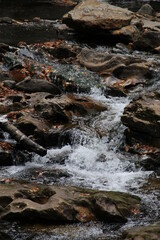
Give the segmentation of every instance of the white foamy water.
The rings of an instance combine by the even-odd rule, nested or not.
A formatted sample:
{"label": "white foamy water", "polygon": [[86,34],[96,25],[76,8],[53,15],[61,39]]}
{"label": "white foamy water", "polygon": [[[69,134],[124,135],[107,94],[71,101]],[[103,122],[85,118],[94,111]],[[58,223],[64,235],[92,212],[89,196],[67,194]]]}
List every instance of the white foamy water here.
{"label": "white foamy water", "polygon": [[[136,168],[134,156],[119,151],[119,148],[123,140],[125,127],[121,123],[120,119],[123,113],[125,106],[129,103],[129,99],[125,98],[115,98],[111,97],[107,98],[97,89],[95,87],[92,91],[91,98],[101,102],[107,107],[107,110],[89,119],[79,119],[80,123],[80,128],[76,128],[72,130],[72,146],[68,145],[63,147],[60,149],[50,149],[45,157],[40,157],[36,155],[32,161],[25,164],[25,166],[15,166],[4,168],[1,172],[1,177],[5,177],[8,173],[10,177],[17,177],[15,176],[30,168],[45,167],[51,169],[60,169],[71,174],[71,177],[66,179],[64,183],[103,190],[124,191],[131,192],[138,189],[144,182],[150,174],[151,172],[146,172]],[[58,164],[58,159],[62,158],[65,159],[65,164]]]}
{"label": "white foamy water", "polygon": [[[107,110],[101,113],[90,120],[88,126],[84,125],[79,129],[74,129],[72,133],[72,138],[73,146],[66,146],[61,149],[50,149],[45,157],[41,158],[39,157],[35,159],[37,163],[52,163],[52,158],[58,157],[61,154],[67,154],[66,160],[64,165],[59,166],[56,164],[55,166],[68,172],[73,176],[67,180],[67,183],[85,187],[89,187],[103,190],[126,191],[131,192],[142,184],[150,173],[151,172],[145,172],[140,169],[136,169],[133,156],[120,153],[119,146],[121,145],[124,134],[124,126],[121,125],[120,119],[125,107],[130,101],[126,98],[105,98],[97,89],[93,89],[91,97],[107,106]],[[100,132],[101,137],[96,132]]]}

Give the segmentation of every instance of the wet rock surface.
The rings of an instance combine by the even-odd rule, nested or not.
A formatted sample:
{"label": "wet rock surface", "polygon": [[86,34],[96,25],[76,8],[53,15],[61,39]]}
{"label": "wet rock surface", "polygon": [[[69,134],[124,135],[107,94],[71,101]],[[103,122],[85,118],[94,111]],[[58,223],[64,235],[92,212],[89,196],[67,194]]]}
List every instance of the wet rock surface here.
{"label": "wet rock surface", "polygon": [[130,130],[136,133],[140,132],[140,136],[142,133],[142,135],[146,134],[146,138],[143,138],[147,141],[147,135],[149,141],[149,138],[152,139],[150,143],[154,146],[158,146],[159,148],[159,140],[158,142],[159,136],[159,92],[154,92],[156,93],[151,93],[146,96],[145,95],[138,99],[133,101],[130,105],[125,108],[124,114],[122,118],[123,123],[130,128]]}
{"label": "wet rock surface", "polygon": [[138,239],[147,240],[154,240],[152,239],[158,240],[160,237],[160,223],[155,223],[155,224],[143,227],[139,227],[132,230],[127,231],[127,233],[123,236],[125,240],[133,239],[134,240]]}
{"label": "wet rock surface", "polygon": [[[74,7],[77,1],[23,1],[5,2],[1,0],[0,4],[4,9],[0,17],[0,41],[5,42],[0,44],[0,166],[0,238],[11,239],[35,239],[103,239],[114,240],[125,239],[159,239],[159,223],[150,224],[159,220],[159,175],[160,171],[159,114],[159,70],[160,66],[159,47],[159,39],[160,19],[158,9],[145,4],[137,13],[137,7],[133,11],[111,5],[103,1],[88,0],[82,2],[63,17],[63,21],[55,20]],[[149,225],[135,230],[128,230],[122,235],[123,230],[135,225]],[[18,222],[20,220],[26,221],[31,229],[23,230]],[[32,10],[22,15],[32,4]],[[103,189],[106,191],[92,190],[88,188]],[[37,231],[35,223],[41,223]],[[80,186],[85,188],[70,187],[70,185]],[[48,229],[46,222],[52,224]],[[40,11],[39,7],[43,7],[44,11]],[[130,192],[134,195],[121,192]],[[20,4],[20,8],[14,7]],[[135,49],[144,50],[140,52]],[[11,232],[6,231],[11,228]]]}
{"label": "wet rock surface", "polygon": [[41,185],[25,185],[27,184],[22,185],[18,184],[14,185],[9,185],[5,184],[0,186],[1,189],[0,204],[2,208],[0,215],[1,220],[10,220],[12,221],[18,218],[19,219],[24,220],[29,219],[35,222],[44,221],[51,221],[58,224],[64,222],[62,223],[86,222],[96,220],[101,220],[105,222],[125,222],[127,217],[133,214],[133,208],[140,208],[140,198],[128,194],[122,193],[106,192],[102,192],[91,190],[86,190],[77,188],[65,187],[58,187],[54,186],[50,187]]}
{"label": "wet rock surface", "polygon": [[159,92],[155,92],[143,96],[133,101],[125,108],[124,113],[122,117],[122,122],[129,128],[125,131],[127,143],[135,149],[135,152],[142,154],[144,156],[141,162],[142,166],[149,170],[159,171],[160,164],[159,157],[159,147],[160,149],[159,140],[159,103]]}

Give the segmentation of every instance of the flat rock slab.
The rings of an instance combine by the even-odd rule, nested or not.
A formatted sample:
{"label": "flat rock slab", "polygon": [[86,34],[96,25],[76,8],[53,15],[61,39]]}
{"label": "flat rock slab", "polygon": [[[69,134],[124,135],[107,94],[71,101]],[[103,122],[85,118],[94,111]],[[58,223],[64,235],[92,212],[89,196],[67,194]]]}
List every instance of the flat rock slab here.
{"label": "flat rock slab", "polygon": [[109,3],[100,2],[96,0],[86,0],[88,1],[84,1],[77,6],[67,14],[63,17],[63,22],[67,24],[69,26],[77,29],[81,28],[84,29],[84,28],[92,30],[92,29],[103,30],[112,30],[121,28],[130,24],[130,22],[133,16],[133,14],[131,11],[108,4]]}
{"label": "flat rock slab", "polygon": [[133,240],[159,240],[160,238],[160,222],[147,226],[143,226],[135,228],[132,229],[125,232],[124,235],[123,239],[128,240],[132,239]]}
{"label": "flat rock slab", "polygon": [[108,192],[84,189],[73,187],[47,186],[43,185],[23,184],[15,183],[11,184],[0,184],[0,220],[8,220],[12,221],[17,220],[28,220],[36,222],[45,221],[63,224],[64,223],[85,222],[100,220],[106,222],[123,222],[127,221],[127,218],[135,213],[135,208],[139,212],[140,203],[140,199],[137,197],[126,193],[114,192]]}

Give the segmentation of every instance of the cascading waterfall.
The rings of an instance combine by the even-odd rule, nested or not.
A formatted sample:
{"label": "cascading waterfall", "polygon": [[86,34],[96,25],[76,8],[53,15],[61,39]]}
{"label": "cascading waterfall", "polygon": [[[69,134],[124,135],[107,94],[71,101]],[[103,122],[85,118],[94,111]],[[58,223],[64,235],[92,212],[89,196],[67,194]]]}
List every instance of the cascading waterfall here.
{"label": "cascading waterfall", "polygon": [[[155,194],[141,194],[141,188],[151,174],[153,173],[149,171],[144,171],[140,168],[136,166],[136,157],[128,153],[120,151],[120,147],[124,140],[123,138],[124,128],[121,123],[120,119],[123,112],[124,108],[129,102],[128,98],[117,98],[110,97],[106,98],[98,89],[94,88],[90,96],[96,100],[100,101],[107,106],[107,110],[103,112],[91,119],[79,119],[80,124],[80,128],[73,129],[72,134],[72,145],[67,145],[58,149],[52,148],[48,150],[48,154],[44,157],[40,157],[36,154],[31,162],[26,163],[24,166],[12,166],[1,169],[0,173],[0,177],[5,177],[9,175],[12,178],[18,178],[19,176],[23,178],[23,173],[28,170],[41,168],[48,169],[58,169],[69,173],[70,178],[60,180],[61,184],[73,185],[96,189],[127,192],[138,195],[142,198],[142,202],[146,205],[150,205],[149,212],[145,218],[139,219],[138,224],[144,224],[149,222],[154,218],[158,217],[157,208],[158,201]],[[86,234],[90,237],[97,237],[102,234],[103,226],[89,224],[88,226],[84,227],[84,233],[82,234],[80,225],[77,230],[82,235],[81,239],[83,239],[86,227]],[[54,163],[54,159],[59,158],[62,154],[65,159],[65,163],[63,164]],[[135,226],[134,225],[138,223],[131,220],[122,228]],[[67,239],[67,235],[62,234],[58,229],[58,235],[62,237],[56,239]],[[50,240],[53,233],[51,233],[50,237],[44,237],[49,240]],[[110,236],[114,238],[114,230]],[[101,131],[101,136],[96,133]],[[54,184],[51,180],[48,184]]]}

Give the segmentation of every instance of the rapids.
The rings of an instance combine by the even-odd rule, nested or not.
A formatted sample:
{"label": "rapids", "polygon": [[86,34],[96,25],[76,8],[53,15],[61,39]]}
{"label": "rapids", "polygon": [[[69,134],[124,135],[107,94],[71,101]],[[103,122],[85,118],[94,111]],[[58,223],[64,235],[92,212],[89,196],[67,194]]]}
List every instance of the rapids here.
{"label": "rapids", "polygon": [[[140,218],[131,219],[124,225],[111,225],[99,223],[75,224],[71,226],[42,226],[38,225],[32,227],[19,225],[19,223],[2,223],[0,227],[1,231],[8,233],[11,239],[20,240],[39,240],[44,239],[48,240],[61,239],[66,240],[72,239],[76,240],[81,239],[103,239],[114,240],[118,239],[119,235],[123,230],[136,225],[143,225],[154,222],[159,219],[160,211],[160,203],[156,191],[146,191],[143,187],[148,183],[149,179],[159,178],[152,171],[144,171],[139,165],[139,157],[124,151],[125,138],[124,133],[125,128],[120,121],[125,107],[131,100],[133,96],[125,97],[106,97],[103,92],[97,86],[97,82],[99,78],[96,74],[81,67],[75,71],[75,66],[63,66],[54,62],[49,64],[58,71],[61,68],[66,75],[74,79],[78,79],[82,81],[90,79],[92,83],[90,93],[86,95],[101,102],[107,107],[106,111],[96,115],[95,117],[77,118],[72,120],[77,124],[71,129],[72,145],[68,144],[58,148],[50,148],[45,158],[37,155],[32,155],[32,159],[24,165],[19,166],[3,167],[0,168],[0,179],[9,177],[10,179],[27,180],[33,182],[46,183],[50,185],[55,184],[70,185],[101,190],[106,190],[126,192],[140,196],[142,200],[142,205],[145,210]],[[137,10],[142,2],[148,2],[154,7],[160,8],[158,1],[146,1],[142,0],[136,1],[123,0],[125,1],[111,0],[110,2],[120,6],[127,7],[132,10]],[[145,91],[151,90],[157,88],[157,76],[153,79],[154,85],[146,87]],[[53,169],[63,173],[58,180],[52,173]],[[36,172],[49,172],[44,178],[39,175],[38,177],[33,174]],[[49,60],[37,57],[37,62],[42,62],[48,64]],[[64,163],[56,161],[54,159],[62,159]],[[0,116],[1,120],[5,121],[5,116]],[[135,55],[140,56],[141,52],[135,52]],[[6,141],[8,141],[8,134],[5,134]],[[11,16],[15,14],[9,10]],[[157,57],[150,55],[145,58],[152,57]],[[33,49],[30,54],[34,54]],[[78,94],[84,95],[83,92]]]}

